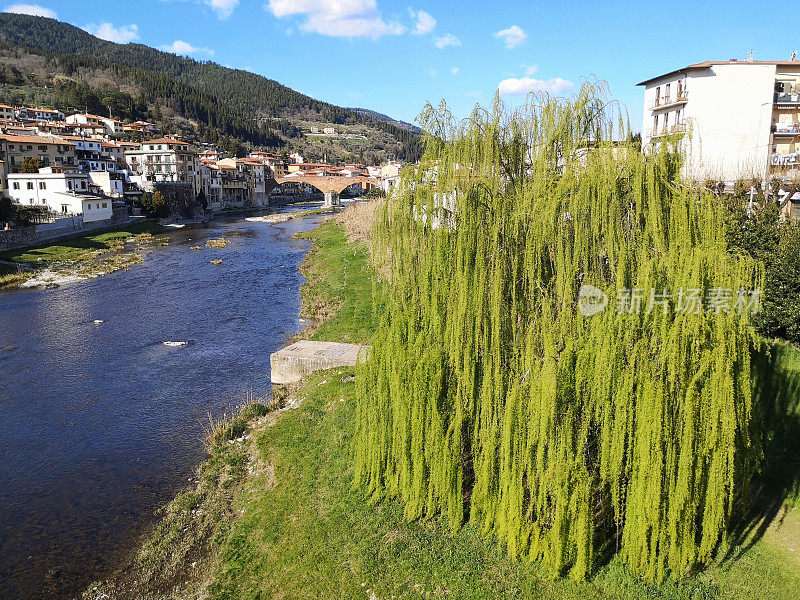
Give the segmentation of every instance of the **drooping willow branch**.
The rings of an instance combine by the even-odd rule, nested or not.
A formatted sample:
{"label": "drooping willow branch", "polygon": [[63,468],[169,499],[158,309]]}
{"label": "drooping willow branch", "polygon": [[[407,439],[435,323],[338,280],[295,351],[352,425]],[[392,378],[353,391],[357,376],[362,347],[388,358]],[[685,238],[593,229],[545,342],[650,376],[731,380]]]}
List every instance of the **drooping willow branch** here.
{"label": "drooping willow branch", "polygon": [[421,164],[405,172],[399,193],[388,201],[375,226],[375,251],[390,260],[388,306],[367,361],[359,370],[358,428],[355,443],[355,482],[376,496],[399,496],[409,519],[443,513],[454,528],[469,519],[500,540],[511,554],[537,558],[558,573],[568,569],[574,578],[585,578],[606,548],[615,548],[635,571],[655,580],[709,559],[726,531],[737,492],[747,486],[757,453],[748,440],[751,419],[750,354],[754,341],[745,315],[735,311],[680,312],[673,298],[665,310],[616,311],[612,305],[595,316],[582,316],[577,309],[579,287],[589,284],[605,292],[612,303],[620,290],[738,289],[756,287],[763,276],[756,265],[726,253],[722,207],[709,193],[678,184],[681,156],[669,148],[645,157],[633,145],[611,141],[624,122],[595,85],[587,84],[569,100],[539,96],[509,116],[497,101],[490,112],[476,110],[470,119],[456,124],[445,106],[427,111],[429,137]]}

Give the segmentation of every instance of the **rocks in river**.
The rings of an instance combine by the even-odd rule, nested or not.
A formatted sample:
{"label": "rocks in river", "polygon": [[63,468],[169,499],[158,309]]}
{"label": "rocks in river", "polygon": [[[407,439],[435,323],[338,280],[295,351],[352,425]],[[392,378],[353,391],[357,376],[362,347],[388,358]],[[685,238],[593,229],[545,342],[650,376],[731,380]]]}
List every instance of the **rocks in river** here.
{"label": "rocks in river", "polygon": [[210,263],[212,265],[218,265],[222,263],[223,261],[220,259],[214,259],[216,260],[211,260]]}
{"label": "rocks in river", "polygon": [[202,249],[202,247],[200,246],[191,246],[190,249],[196,251],[201,251]]}
{"label": "rocks in river", "polygon": [[165,341],[164,340],[163,345],[170,347],[180,347],[184,346],[189,345],[189,341]]}
{"label": "rocks in river", "polygon": [[221,249],[232,243],[231,241],[227,240],[223,237],[219,237],[221,238],[208,240],[206,243],[206,246],[218,249]]}
{"label": "rocks in river", "polygon": [[96,325],[103,324],[105,321],[101,319],[95,319],[92,323]]}
{"label": "rocks in river", "polygon": [[5,345],[7,346],[0,347],[0,352],[8,352],[15,349],[17,347],[13,345]]}

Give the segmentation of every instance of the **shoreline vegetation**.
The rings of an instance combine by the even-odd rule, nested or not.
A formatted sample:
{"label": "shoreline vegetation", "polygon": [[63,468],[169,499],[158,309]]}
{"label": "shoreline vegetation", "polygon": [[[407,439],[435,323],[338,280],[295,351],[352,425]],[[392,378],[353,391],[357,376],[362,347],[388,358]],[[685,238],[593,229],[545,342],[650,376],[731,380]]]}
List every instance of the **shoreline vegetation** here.
{"label": "shoreline vegetation", "polygon": [[48,244],[0,252],[0,291],[23,287],[55,285],[94,277],[124,269],[141,262],[149,249],[162,243],[155,235],[165,230],[161,225],[153,221],[142,221],[114,230],[98,234],[93,234]]}
{"label": "shoreline vegetation", "polygon": [[[400,501],[381,499],[367,502],[362,491],[353,487],[352,458],[357,406],[354,368],[340,368],[317,373],[297,385],[276,387],[271,403],[250,399],[236,417],[209,427],[208,458],[200,465],[187,490],[179,494],[160,511],[160,520],[126,564],[106,580],[89,585],[82,600],[153,599],[361,598],[371,600],[394,598],[515,598],[591,600],[611,599],[716,600],[792,600],[800,586],[800,519],[791,502],[772,504],[764,500],[760,524],[739,533],[705,570],[655,584],[633,575],[620,558],[613,558],[581,583],[554,576],[537,563],[508,557],[492,537],[487,538],[470,522],[454,532],[440,515],[407,521]],[[302,288],[302,317],[313,321],[301,335],[313,339],[362,342],[371,338],[384,307],[380,300],[384,278],[372,267],[365,243],[376,203],[354,206],[300,236],[314,243],[302,268],[308,282]],[[786,380],[800,381],[800,352],[791,345],[775,346],[770,361]],[[791,423],[774,441],[797,449],[796,427],[800,420],[800,408],[786,404]],[[790,475],[777,468],[766,489],[784,487]],[[796,392],[796,386],[770,390],[777,399]]]}

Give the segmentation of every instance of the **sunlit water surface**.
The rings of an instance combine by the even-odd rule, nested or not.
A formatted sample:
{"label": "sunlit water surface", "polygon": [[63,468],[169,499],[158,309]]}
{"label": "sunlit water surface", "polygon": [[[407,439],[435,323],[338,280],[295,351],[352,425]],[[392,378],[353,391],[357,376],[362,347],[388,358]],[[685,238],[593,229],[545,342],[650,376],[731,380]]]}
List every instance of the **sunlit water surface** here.
{"label": "sunlit water surface", "polygon": [[[107,572],[154,523],[154,511],[185,485],[203,456],[203,437],[211,415],[220,417],[238,406],[247,390],[261,396],[269,394],[269,355],[301,328],[298,320],[300,276],[298,269],[309,244],[290,235],[311,228],[319,218],[309,217],[276,225],[240,221],[217,223],[206,229],[181,229],[168,234],[170,244],[153,250],[142,265],[92,280],[55,288],[0,293],[0,347],[14,347],[0,352],[0,598],[67,598],[76,596],[88,583]],[[223,236],[234,243],[219,251],[205,246],[206,240]],[[190,342],[177,348],[164,345],[165,340]],[[211,265],[210,260],[219,258],[223,264]]]}

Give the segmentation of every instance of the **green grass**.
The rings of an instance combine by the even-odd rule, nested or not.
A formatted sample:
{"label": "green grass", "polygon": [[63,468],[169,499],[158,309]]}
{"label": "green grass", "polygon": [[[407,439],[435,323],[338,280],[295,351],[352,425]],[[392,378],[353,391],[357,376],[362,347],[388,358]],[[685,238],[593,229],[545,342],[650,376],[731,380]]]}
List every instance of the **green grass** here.
{"label": "green grass", "polygon": [[258,477],[248,481],[245,490],[235,499],[234,512],[245,511],[234,523],[220,547],[208,590],[211,598],[238,600],[265,598],[369,598],[373,591],[377,598],[489,598],[631,599],[647,598],[686,599],[715,597],[716,587],[704,578],[653,586],[630,577],[619,563],[613,563],[601,571],[592,582],[578,584],[565,579],[552,580],[533,564],[512,561],[469,525],[453,535],[436,519],[424,522],[404,522],[400,504],[389,500],[370,506],[359,492],[351,490],[349,442],[355,420],[354,383],[341,381],[352,373],[350,369],[316,374],[301,390],[304,401],[300,408],[284,415],[272,428],[256,436],[261,461],[274,465],[275,487],[267,490]]}
{"label": "green grass", "polygon": [[302,269],[307,281],[301,289],[303,305],[302,316],[315,322],[306,332],[314,340],[365,343],[376,329],[378,316],[382,309],[381,304],[373,305],[373,292],[374,272],[368,262],[368,250],[361,245],[349,243],[342,227],[333,221],[327,221],[313,230],[304,233],[300,236],[313,242],[313,246]]}
{"label": "green grass", "polygon": [[100,251],[105,251],[117,248],[124,239],[143,233],[154,233],[163,230],[158,223],[150,221],[140,221],[124,228],[104,233],[79,237],[67,241],[29,248],[0,252],[0,260],[28,263],[33,266],[42,267],[58,263],[77,261],[84,259]]}

